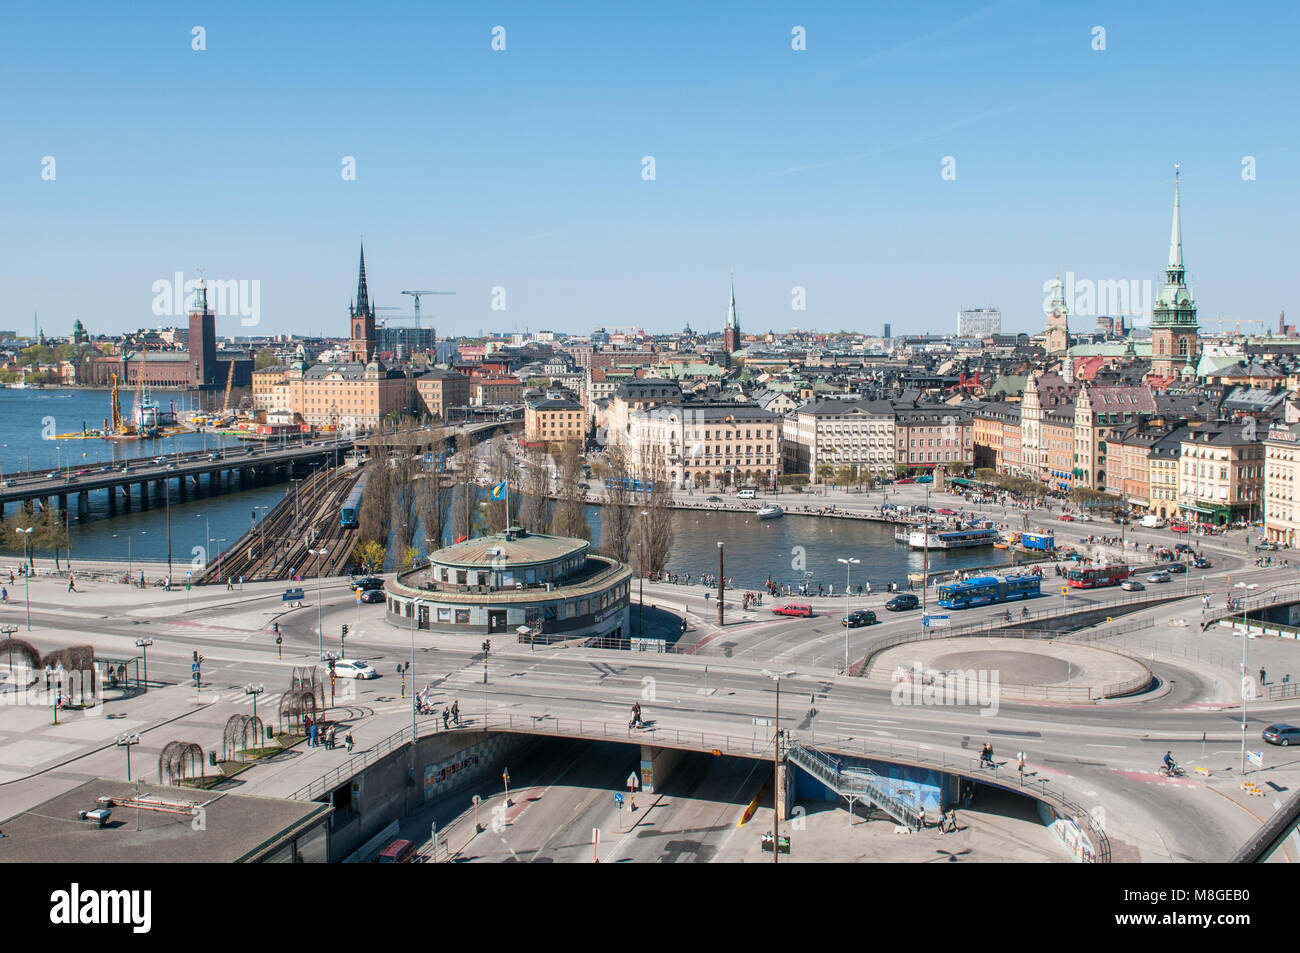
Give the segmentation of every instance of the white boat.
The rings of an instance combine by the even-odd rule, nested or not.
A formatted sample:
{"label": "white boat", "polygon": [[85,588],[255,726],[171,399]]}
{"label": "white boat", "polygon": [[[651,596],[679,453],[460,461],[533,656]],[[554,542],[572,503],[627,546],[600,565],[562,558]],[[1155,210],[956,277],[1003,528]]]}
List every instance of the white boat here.
{"label": "white boat", "polygon": [[1000,537],[996,529],[929,530],[928,539],[925,531],[919,528],[909,533],[909,544],[914,549],[935,549],[939,550],[965,548],[992,545],[998,542]]}
{"label": "white boat", "polygon": [[783,516],[783,508],[775,504],[767,504],[757,510],[757,515],[759,519],[773,519]]}
{"label": "white boat", "polygon": [[138,405],[133,408],[133,422],[137,429],[141,430],[155,427],[159,425],[159,408],[153,402],[149,394],[145,391]]}

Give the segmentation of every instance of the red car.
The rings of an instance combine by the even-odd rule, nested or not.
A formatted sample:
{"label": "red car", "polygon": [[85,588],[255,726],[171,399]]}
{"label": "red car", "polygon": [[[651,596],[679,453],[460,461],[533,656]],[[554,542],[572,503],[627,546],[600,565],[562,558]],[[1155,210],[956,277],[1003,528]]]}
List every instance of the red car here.
{"label": "red car", "polygon": [[950,508],[943,508],[936,511],[941,515],[956,515],[956,511]]}
{"label": "red car", "polygon": [[1062,515],[1058,518],[1062,521],[1072,522],[1076,518],[1071,515],[1067,514]]}
{"label": "red car", "polygon": [[911,484],[915,483],[915,479],[909,477],[900,479],[894,482],[898,484]]}
{"label": "red car", "polygon": [[786,616],[809,617],[813,615],[811,606],[804,604],[788,604],[786,605],[777,607],[772,610],[774,614]]}
{"label": "red car", "polygon": [[1173,524],[1170,528],[1173,532],[1182,533],[1189,533],[1189,527],[1185,524]]}

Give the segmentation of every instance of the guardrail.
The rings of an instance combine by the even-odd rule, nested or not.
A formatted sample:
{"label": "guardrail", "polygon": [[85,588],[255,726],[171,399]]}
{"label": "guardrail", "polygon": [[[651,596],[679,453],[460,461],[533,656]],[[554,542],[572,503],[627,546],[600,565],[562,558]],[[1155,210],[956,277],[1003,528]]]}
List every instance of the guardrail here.
{"label": "guardrail", "polygon": [[[747,736],[728,733],[661,727],[651,723],[644,729],[633,729],[629,724],[551,716],[507,714],[463,719],[461,725],[444,728],[431,719],[418,726],[418,738],[447,733],[510,732],[586,740],[646,744],[750,758],[770,758],[774,737],[766,733]],[[937,758],[917,745],[871,745],[865,738],[821,735],[815,747],[829,753],[939,770],[943,773],[954,773],[1034,797],[1065,817],[1087,826],[1094,848],[1093,862],[1110,862],[1110,847],[1104,831],[1094,817],[1046,778],[1027,779],[1021,771],[1013,778],[1004,764],[983,765],[972,757],[951,758],[942,750]],[[297,800],[314,800],[393,752],[412,738],[409,727],[386,738],[289,796]],[[782,728],[788,745],[801,744],[797,731]]]}

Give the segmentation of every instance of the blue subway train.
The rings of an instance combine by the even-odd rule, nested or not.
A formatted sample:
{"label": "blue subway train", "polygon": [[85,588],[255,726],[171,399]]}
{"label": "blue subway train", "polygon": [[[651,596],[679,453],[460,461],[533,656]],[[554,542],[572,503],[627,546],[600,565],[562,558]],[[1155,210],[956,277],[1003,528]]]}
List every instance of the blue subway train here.
{"label": "blue subway train", "polygon": [[1000,578],[991,576],[979,577],[939,586],[939,605],[949,608],[965,608],[1031,598],[1041,595],[1041,576],[1034,574],[1015,574]]}
{"label": "blue subway train", "polygon": [[366,475],[363,475],[346,499],[341,508],[340,515],[340,526],[346,529],[359,527],[359,515],[361,507],[366,479]]}

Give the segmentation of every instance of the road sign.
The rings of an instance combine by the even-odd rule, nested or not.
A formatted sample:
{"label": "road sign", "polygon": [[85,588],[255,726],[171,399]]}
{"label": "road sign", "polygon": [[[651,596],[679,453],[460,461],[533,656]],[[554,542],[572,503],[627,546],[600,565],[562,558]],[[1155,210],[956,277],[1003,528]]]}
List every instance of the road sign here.
{"label": "road sign", "polygon": [[636,773],[632,771],[625,783],[631,788],[634,789],[639,786],[639,780]]}
{"label": "road sign", "polygon": [[1066,586],[1062,586],[1061,589],[1061,593],[1064,597],[1068,592],[1068,587]]}
{"label": "road sign", "polygon": [[192,571],[187,571],[186,574],[187,578],[191,578],[193,574]]}
{"label": "road sign", "polygon": [[615,792],[615,800],[617,805],[622,805],[623,801],[623,795],[619,792]]}
{"label": "road sign", "polygon": [[200,663],[194,662],[191,667],[192,673],[196,673],[200,671]]}
{"label": "road sign", "polygon": [[949,615],[930,615],[924,617],[923,622],[926,627],[950,627]]}
{"label": "road sign", "polygon": [[1249,763],[1257,767],[1262,767],[1263,759],[1263,750],[1253,752],[1247,752],[1247,759]]}

